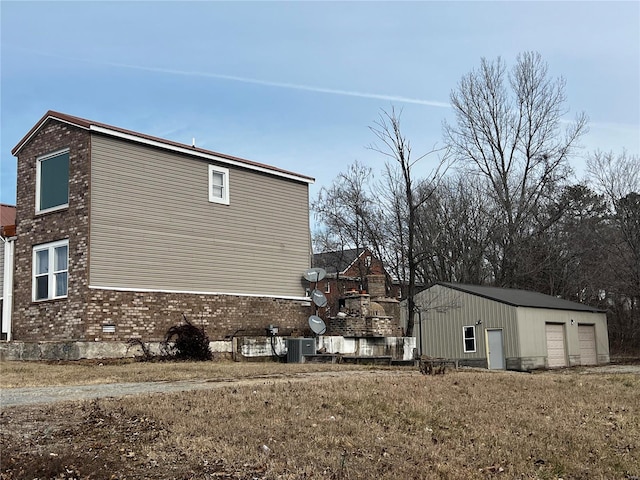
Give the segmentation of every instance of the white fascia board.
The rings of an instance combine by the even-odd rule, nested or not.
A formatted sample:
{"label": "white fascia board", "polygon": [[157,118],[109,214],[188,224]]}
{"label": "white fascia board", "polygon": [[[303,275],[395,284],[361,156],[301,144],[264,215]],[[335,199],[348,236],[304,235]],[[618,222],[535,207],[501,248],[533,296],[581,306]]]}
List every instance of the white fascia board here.
{"label": "white fascia board", "polygon": [[90,130],[93,132],[99,133],[163,149],[168,150],[187,155],[215,161],[221,163],[255,171],[310,184],[315,182],[311,179],[302,177],[245,163],[238,161],[192,150],[186,147],[180,147],[162,142],[108,129],[103,127],[91,125]]}
{"label": "white fascia board", "polygon": [[233,296],[259,298],[264,298],[279,299],[308,302],[311,298],[302,296],[290,296],[259,294],[236,293],[224,292],[196,291],[161,289],[135,288],[125,287],[89,285],[90,289],[100,290],[117,291],[129,292],[150,293],[186,294],[214,296]]}

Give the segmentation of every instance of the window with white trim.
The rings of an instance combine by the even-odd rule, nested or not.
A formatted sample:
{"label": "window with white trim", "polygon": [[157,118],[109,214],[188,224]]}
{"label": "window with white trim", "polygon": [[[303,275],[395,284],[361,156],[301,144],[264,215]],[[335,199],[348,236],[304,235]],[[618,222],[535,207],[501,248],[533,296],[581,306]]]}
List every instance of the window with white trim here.
{"label": "window with white trim", "polygon": [[68,207],[69,189],[69,150],[65,149],[38,158],[36,165],[36,212],[43,213]]}
{"label": "window with white trim", "polygon": [[327,279],[325,286],[325,290],[324,293],[331,293],[331,290],[330,283]]}
{"label": "window with white trim", "polygon": [[63,240],[33,247],[33,300],[36,301],[67,297],[68,286],[68,240]]}
{"label": "window with white trim", "polygon": [[229,205],[229,170],[225,168],[212,165],[209,165],[209,201]]}
{"label": "window with white trim", "polygon": [[475,326],[463,326],[464,353],[471,353],[476,351],[476,343]]}

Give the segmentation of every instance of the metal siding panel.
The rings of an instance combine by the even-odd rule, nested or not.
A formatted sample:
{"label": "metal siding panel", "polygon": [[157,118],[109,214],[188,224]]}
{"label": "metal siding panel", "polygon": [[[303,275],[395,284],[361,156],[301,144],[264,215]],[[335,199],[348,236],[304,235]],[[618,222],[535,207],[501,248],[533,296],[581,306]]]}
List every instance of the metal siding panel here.
{"label": "metal siding panel", "polygon": [[91,233],[90,283],[96,286],[297,296],[304,292],[300,283],[300,275],[309,265],[309,218],[307,185],[229,166],[230,206],[208,202],[208,162],[100,136],[95,134],[92,138]]}
{"label": "metal siding panel", "polygon": [[[503,330],[504,352],[506,357],[518,356],[518,337],[515,313],[515,308],[504,304],[439,285],[435,285],[415,296],[417,303],[427,309],[426,318],[423,312],[424,330],[427,334],[423,340],[425,354],[439,357],[452,358],[482,359],[487,357],[484,329],[489,328],[499,328]],[[474,325],[478,320],[482,320],[481,324],[476,327],[476,353],[464,353],[463,338],[463,326]]]}
{"label": "metal siding panel", "polygon": [[0,241],[0,298],[4,298],[4,269],[5,255],[4,248],[5,250],[5,245],[4,241]]}

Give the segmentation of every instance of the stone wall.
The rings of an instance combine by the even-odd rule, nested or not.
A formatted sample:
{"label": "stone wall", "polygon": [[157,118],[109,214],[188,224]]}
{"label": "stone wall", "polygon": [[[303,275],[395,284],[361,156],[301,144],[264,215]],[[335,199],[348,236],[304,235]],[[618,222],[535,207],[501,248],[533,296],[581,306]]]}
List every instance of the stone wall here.
{"label": "stone wall", "polygon": [[[61,340],[84,339],[85,295],[88,285],[88,247],[90,186],[90,136],[88,132],[80,128],[56,121],[48,121],[19,152],[17,166],[17,196],[14,286],[13,339],[18,340]],[[32,258],[33,246],[65,239],[69,240],[68,291],[67,298],[34,302],[32,298]],[[38,157],[69,147],[69,206],[64,209],[42,214],[35,213],[36,166]]]}
{"label": "stone wall", "polygon": [[325,321],[327,328],[326,335],[333,336],[356,337],[398,337],[402,336],[402,331],[397,322],[393,317],[383,316],[368,317],[356,316],[348,316],[344,317],[334,317],[330,318]]}

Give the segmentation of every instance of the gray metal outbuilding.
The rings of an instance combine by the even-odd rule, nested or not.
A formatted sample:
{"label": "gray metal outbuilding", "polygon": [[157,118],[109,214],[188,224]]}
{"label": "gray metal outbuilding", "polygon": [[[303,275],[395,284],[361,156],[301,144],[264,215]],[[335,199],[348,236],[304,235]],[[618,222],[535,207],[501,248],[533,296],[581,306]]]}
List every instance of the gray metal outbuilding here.
{"label": "gray metal outbuilding", "polygon": [[604,364],[609,362],[609,349],[606,316],[606,311],[585,305],[534,292],[521,290],[440,282],[417,294],[415,298],[419,313],[416,318],[415,333],[421,354],[441,358],[456,360],[459,365],[474,366],[493,369],[526,370],[582,365]]}

